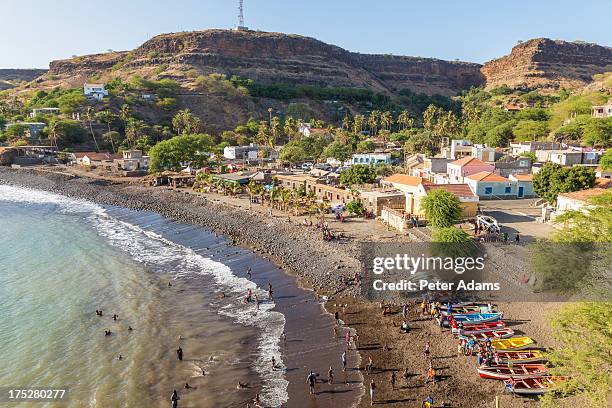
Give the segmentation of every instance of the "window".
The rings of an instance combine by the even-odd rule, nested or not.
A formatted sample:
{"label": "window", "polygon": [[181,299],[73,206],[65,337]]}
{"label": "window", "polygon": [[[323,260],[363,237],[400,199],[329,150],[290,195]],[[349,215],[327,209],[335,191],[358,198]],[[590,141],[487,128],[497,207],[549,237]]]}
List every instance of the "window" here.
{"label": "window", "polygon": [[492,193],[492,187],[485,187],[484,192],[485,195],[491,195]]}
{"label": "window", "polygon": [[505,194],[510,194],[511,192],[511,187],[505,187]]}

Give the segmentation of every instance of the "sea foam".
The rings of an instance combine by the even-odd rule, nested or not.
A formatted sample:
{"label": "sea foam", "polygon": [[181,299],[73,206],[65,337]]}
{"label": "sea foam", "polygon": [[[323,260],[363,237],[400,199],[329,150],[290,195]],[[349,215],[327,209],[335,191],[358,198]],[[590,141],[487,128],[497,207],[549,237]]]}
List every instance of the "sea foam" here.
{"label": "sea foam", "polygon": [[[223,292],[230,303],[218,309],[218,313],[232,319],[235,323],[258,328],[257,355],[254,368],[261,378],[263,383],[261,395],[262,401],[268,406],[280,406],[288,400],[288,382],[284,376],[284,366],[281,356],[280,340],[285,324],[284,314],[273,311],[275,305],[273,301],[268,300],[260,302],[258,311],[256,304],[242,302],[248,288],[260,299],[267,299],[267,292],[248,279],[236,276],[229,266],[198,254],[193,250],[165,238],[158,234],[112,216],[101,206],[88,201],[37,190],[0,185],[0,201],[8,201],[34,205],[39,204],[54,204],[60,212],[71,214],[81,214],[88,220],[98,233],[110,243],[128,253],[135,260],[149,267],[162,268],[171,265],[175,279],[188,279],[203,275],[213,279],[219,291]],[[277,360],[277,370],[270,370],[270,360],[273,355]]]}

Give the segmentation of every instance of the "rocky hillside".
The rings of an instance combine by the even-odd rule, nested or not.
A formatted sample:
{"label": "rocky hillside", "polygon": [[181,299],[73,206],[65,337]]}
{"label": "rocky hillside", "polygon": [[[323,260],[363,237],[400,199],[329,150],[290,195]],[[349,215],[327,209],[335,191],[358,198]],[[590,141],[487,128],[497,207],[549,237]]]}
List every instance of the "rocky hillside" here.
{"label": "rocky hillside", "polygon": [[0,91],[2,90],[9,89],[15,87],[19,83],[24,81],[29,82],[40,76],[44,75],[47,71],[46,69],[0,69]]}
{"label": "rocky hillside", "polygon": [[505,84],[513,88],[538,88],[551,91],[562,88],[571,89],[581,88],[591,82],[594,75],[612,71],[612,48],[589,43],[577,42],[555,41],[548,39],[540,38],[527,41],[514,47],[509,55],[490,61],[483,66],[481,71],[486,79],[486,85],[488,89]]}
{"label": "rocky hillside", "polygon": [[96,75],[119,74],[138,71],[145,74],[163,70],[167,76],[180,76],[181,73],[194,68],[199,74],[220,73],[245,77],[264,84],[277,83],[366,88],[385,93],[392,93],[405,88],[429,94],[455,95],[458,91],[483,83],[478,64],[433,59],[379,55],[366,55],[349,52],[343,49],[311,38],[294,35],[249,31],[208,30],[199,32],[186,32],[156,36],[133,51],[80,57],[75,59],[51,62],[49,74],[60,79],[81,80]]}

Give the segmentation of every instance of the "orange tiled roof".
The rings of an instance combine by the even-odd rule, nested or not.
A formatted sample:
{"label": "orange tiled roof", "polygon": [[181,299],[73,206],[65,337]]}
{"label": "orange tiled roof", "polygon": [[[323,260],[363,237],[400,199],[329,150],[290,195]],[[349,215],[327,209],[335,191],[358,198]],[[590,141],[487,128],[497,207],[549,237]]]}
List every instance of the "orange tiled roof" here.
{"label": "orange tiled roof", "polygon": [[464,184],[432,184],[424,186],[425,191],[428,192],[437,189],[442,189],[446,190],[450,192],[454,195],[458,197],[476,197],[476,196],[469,186],[470,185]]}
{"label": "orange tiled roof", "polygon": [[476,173],[466,177],[470,179],[477,181],[500,182],[508,182],[509,180],[492,172],[484,171],[482,172]]}
{"label": "orange tiled roof", "polygon": [[449,164],[456,165],[462,167],[468,164],[480,165],[484,165],[487,164],[478,159],[474,157],[468,156],[467,156],[463,158],[452,162]]}
{"label": "orange tiled roof", "polygon": [[609,189],[601,188],[592,188],[588,189],[579,191],[564,193],[560,193],[559,196],[562,197],[582,201],[587,201],[589,198],[598,196],[606,193]]}
{"label": "orange tiled roof", "polygon": [[411,176],[404,174],[400,174],[398,173],[383,179],[383,182],[389,183],[402,184],[415,187],[421,184],[425,185],[431,183],[429,181],[421,177]]}

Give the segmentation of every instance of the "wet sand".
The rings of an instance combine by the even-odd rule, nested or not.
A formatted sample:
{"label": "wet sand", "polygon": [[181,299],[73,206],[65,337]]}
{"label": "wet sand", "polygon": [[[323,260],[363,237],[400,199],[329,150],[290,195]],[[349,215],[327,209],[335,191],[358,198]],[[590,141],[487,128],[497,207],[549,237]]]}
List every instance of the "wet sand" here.
{"label": "wet sand", "polygon": [[[323,300],[317,300],[311,290],[299,288],[295,277],[287,274],[269,259],[255,254],[248,249],[237,246],[225,237],[214,235],[201,227],[173,222],[153,213],[127,211],[116,207],[110,214],[155,232],[172,241],[193,250],[197,253],[229,266],[236,275],[247,278],[247,268],[251,268],[252,280],[259,287],[266,290],[269,282],[273,285],[275,310],[285,315],[286,344],[281,342],[281,356],[274,357],[285,365],[278,368],[289,383],[288,388],[289,399],[282,407],[313,407],[352,406],[362,393],[360,372],[355,368],[359,366],[359,356],[353,346],[348,353],[348,370],[343,374],[341,366],[341,354],[346,349],[343,338],[343,327],[338,330],[339,338],[334,338],[334,317],[324,311]],[[257,331],[247,326],[230,332],[216,331],[215,337],[211,337],[208,328],[213,322],[209,321],[201,327],[193,327],[181,335],[185,338],[179,342],[194,361],[174,373],[179,379],[175,383],[181,397],[181,406],[197,406],[202,403],[209,403],[215,406],[242,407],[261,391],[263,384],[259,375],[251,366],[257,358]],[[188,306],[199,302],[210,303],[215,308],[225,301],[219,292],[210,300],[201,295],[204,291],[210,296],[209,282],[191,278],[179,278],[173,281],[173,286],[162,290],[175,292]],[[197,321],[197,316],[203,309],[184,307],[177,311],[180,320]],[[316,394],[310,396],[306,380],[310,369],[319,374]],[[334,370],[335,382],[331,385],[327,385],[327,374],[330,364]],[[248,388],[236,389],[237,381],[248,384]],[[199,366],[210,372],[208,376],[200,376]],[[195,388],[191,390],[181,389],[186,381]],[[216,359],[211,362],[207,360],[213,354]],[[166,276],[172,280],[172,273]]]}

